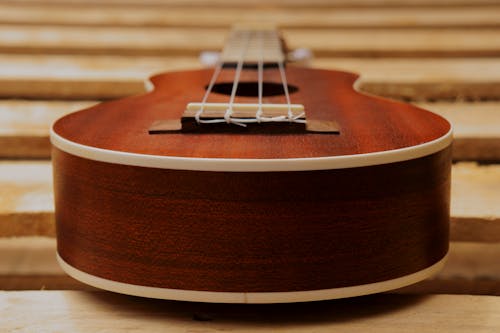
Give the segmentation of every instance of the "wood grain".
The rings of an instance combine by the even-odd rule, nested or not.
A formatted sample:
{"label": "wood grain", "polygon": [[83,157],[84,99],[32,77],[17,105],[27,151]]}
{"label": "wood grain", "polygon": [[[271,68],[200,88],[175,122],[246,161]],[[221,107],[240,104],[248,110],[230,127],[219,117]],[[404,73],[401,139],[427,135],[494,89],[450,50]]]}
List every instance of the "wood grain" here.
{"label": "wood grain", "polygon": [[[21,236],[54,236],[52,186],[50,162],[1,162],[0,167],[0,176],[2,208],[0,216],[0,235],[4,237]],[[500,167],[496,165],[482,166],[466,163],[459,163],[453,167],[451,206],[452,221],[451,238],[457,240],[484,242],[500,242],[500,208],[497,204],[500,200],[499,192],[495,190],[500,186]]]}
{"label": "wood grain", "polygon": [[[353,7],[357,8],[386,7],[418,7],[423,6],[436,8],[437,7],[470,6],[471,7],[495,5],[499,3],[495,0],[477,0],[472,3],[466,0],[360,0],[314,0],[306,2],[299,0],[255,0],[242,2],[238,2],[227,0],[212,0],[209,5],[217,7],[225,7],[232,6],[240,8],[271,6],[276,7],[283,6],[302,9],[304,7],[311,7],[311,6],[323,8],[328,7]],[[76,6],[98,5],[105,6],[131,6],[135,7],[142,6],[151,6],[182,7],[188,9],[194,7],[207,6],[207,0],[112,0],[4,0],[9,3],[36,4],[54,5],[69,4]]]}
{"label": "wood grain", "polygon": [[[338,302],[287,307],[217,307],[171,302],[159,302],[104,293],[59,292],[5,292],[0,297],[0,331],[36,332],[41,331],[191,331],[308,331],[329,332],[336,329],[345,332],[494,332],[500,330],[498,297],[440,296],[427,298],[422,296],[399,297],[393,295]],[[0,4],[0,23],[7,26],[51,26],[52,31],[62,26],[131,27],[174,27],[221,28],[239,17],[268,13],[288,27],[304,29],[304,35],[311,36],[316,29],[335,28],[366,31],[369,40],[369,29],[397,28],[399,33],[416,28],[433,32],[438,27],[449,29],[466,28],[477,30],[477,43],[484,47],[495,34],[480,34],[498,26],[498,0],[262,0],[246,1],[212,0],[209,6],[217,9],[209,11],[204,0],[6,0]],[[481,54],[479,46],[464,51],[451,47],[451,41],[436,49],[434,39],[427,48],[422,43],[417,51],[408,51],[401,47],[376,50],[373,55],[393,55],[399,58],[372,58],[368,49],[356,50],[346,44],[341,49],[367,58],[363,59],[341,58],[331,50],[320,47],[326,56],[313,61],[315,66],[360,71],[365,74],[360,88],[369,92],[403,99],[423,101],[423,105],[451,119],[455,127],[455,159],[499,161],[497,102],[473,104],[463,101],[480,100],[497,100],[500,95],[500,62],[493,58],[484,58],[496,52],[496,46]],[[103,52],[97,56],[77,55],[45,56],[39,52],[67,52],[66,48],[35,43],[33,47],[0,42],[6,49],[0,57],[0,96],[11,97],[81,100],[107,99],[143,92],[142,79],[157,71],[198,67],[194,49],[187,49],[189,56],[170,57],[138,56],[109,56],[97,47],[70,45],[70,52]],[[397,292],[410,293],[467,293],[500,295],[497,270],[500,236],[500,217],[499,204],[500,170],[497,165],[459,164],[454,166],[452,204],[452,239],[485,242],[481,244],[451,244],[451,260],[440,277]],[[0,236],[39,235],[54,236],[50,167],[46,161],[4,161],[0,162]],[[38,289],[42,288],[75,289],[89,288],[62,274],[52,257],[55,251],[53,238],[46,242],[48,251],[34,245],[34,240],[21,241],[14,251],[0,244],[0,266],[5,269],[0,275],[0,289]],[[11,113],[2,108],[0,112],[0,149],[15,158],[48,157],[47,126],[57,114],[64,114],[67,102],[48,102],[43,113],[16,103]],[[480,56],[454,59],[441,57],[472,54]],[[309,44],[316,45],[329,40],[314,40]],[[448,102],[427,104],[428,99]],[[373,51],[377,42],[367,43]],[[440,58],[423,58],[436,53]],[[23,40],[30,44],[34,35]]]}
{"label": "wood grain", "polygon": [[[92,27],[66,27],[62,29],[57,26],[42,25],[38,26],[12,25],[4,25],[0,33],[0,49],[4,53],[73,54],[97,54],[165,56],[170,55],[196,55],[200,52],[209,49],[221,50],[227,29],[211,28],[196,29],[186,28]],[[317,29],[312,32],[301,29],[287,29],[282,30],[290,48],[304,47],[311,48],[318,56],[341,57],[461,57],[495,57],[500,55],[500,43],[495,29],[438,29],[430,30],[408,29],[401,31],[389,29],[359,29],[353,30]]]}
{"label": "wood grain", "polygon": [[[48,135],[49,128],[56,119],[68,113],[94,105],[97,101],[62,101],[0,100],[0,156],[10,158],[29,158],[38,157],[45,158],[50,157],[50,145]],[[454,130],[454,143],[453,156],[454,160],[478,160],[489,161],[500,160],[500,133],[497,125],[500,121],[500,102],[437,102],[435,103],[417,103],[417,105],[443,116],[452,123]]]}
{"label": "wood grain", "polygon": [[43,25],[59,25],[64,26],[81,25],[85,26],[186,27],[227,27],[241,21],[252,21],[256,16],[262,21],[273,22],[283,28],[302,28],[306,29],[329,28],[349,28],[353,29],[368,28],[434,28],[438,27],[451,28],[475,28],[496,27],[500,25],[500,7],[475,7],[465,6],[459,7],[389,8],[385,7],[371,8],[325,8],[309,7],[297,9],[283,4],[272,7],[249,7],[243,11],[232,1],[225,7],[195,7],[189,10],[184,7],[170,7],[166,10],[160,11],[154,7],[142,6],[131,10],[125,6],[108,7],[100,5],[81,6],[78,11],[74,11],[74,5],[68,3],[50,7],[45,4],[34,4],[29,6],[25,4],[5,3],[0,4],[0,22],[4,24]]}
{"label": "wood grain", "polygon": [[359,61],[359,59],[343,59],[319,58],[311,65],[318,68],[338,68],[362,74],[358,88],[372,94],[410,100],[479,100],[488,99],[497,100],[500,93],[497,89],[496,74],[500,75],[499,66],[488,59],[473,58],[451,59],[396,59],[392,58],[374,59],[367,61]]}
{"label": "wood grain", "polygon": [[[89,56],[73,55],[69,56],[23,55],[0,55],[0,97],[8,98],[79,99],[111,99],[144,92],[144,80],[157,72],[197,69],[202,67],[197,58],[191,57],[133,57],[107,56]],[[374,59],[344,58],[331,59],[325,58],[317,58],[311,63],[316,68],[335,69],[361,73],[361,78],[358,87],[362,90],[376,95],[413,100],[445,99],[452,100],[472,100],[497,99],[500,94],[500,72],[495,69],[500,67],[500,61],[496,59],[473,58],[455,59],[394,59],[390,58]]]}
{"label": "wood grain", "polygon": [[[2,161],[0,165],[0,236],[4,237],[23,236],[55,236],[55,231],[53,219],[53,207],[51,167],[49,162],[22,162]],[[452,221],[451,226],[451,236],[452,240],[483,242],[500,242],[500,195],[496,189],[500,184],[500,169],[499,165],[479,166],[473,163],[459,163],[453,167],[451,206]]]}
{"label": "wood grain", "polygon": [[50,291],[32,292],[1,292],[0,297],[1,310],[5,315],[0,325],[0,329],[7,331],[15,330],[20,332],[61,330],[66,331],[148,332],[162,332],[211,331],[267,332],[271,330],[277,332],[294,332],[313,331],[318,333],[335,331],[350,332],[417,332],[421,333],[440,332],[464,332],[490,333],[500,329],[500,319],[498,313],[500,298],[490,296],[436,295],[431,296],[415,295],[378,295],[351,299],[303,304],[253,306],[223,305],[212,305],[200,303],[174,302],[143,299],[102,292]]}
{"label": "wood grain", "polygon": [[453,124],[454,130],[454,139],[453,157],[455,160],[496,161],[500,161],[500,130],[498,124],[500,124],[500,103],[495,102],[477,103],[458,103],[418,103],[418,105],[424,108],[429,108],[434,112],[444,117]]}
{"label": "wood grain", "polygon": [[104,56],[57,56],[35,55],[1,55],[0,60],[0,96],[7,98],[17,97],[32,98],[44,98],[51,99],[56,98],[73,99],[103,99],[116,98],[144,92],[144,82],[150,75],[163,69],[171,71],[202,67],[196,58],[179,57],[151,58]]}
{"label": "wood grain", "polygon": [[45,158],[50,157],[50,150],[51,148],[48,136],[49,128],[56,119],[66,114],[89,106],[96,103],[89,101],[72,102],[58,101],[48,101],[40,102],[33,101],[5,100],[0,102],[0,157],[15,158]]}
{"label": "wood grain", "polygon": [[[83,145],[116,151],[165,156],[204,158],[240,158],[263,159],[322,157],[380,152],[415,146],[444,137],[450,130],[449,122],[440,117],[411,105],[361,94],[352,88],[357,76],[351,73],[292,67],[287,67],[286,72],[288,83],[299,88],[291,96],[292,102],[304,105],[306,118],[318,121],[334,121],[340,128],[340,134],[322,133],[272,135],[247,133],[239,127],[231,133],[206,134],[201,131],[184,135],[173,133],[150,135],[147,131],[156,120],[180,119],[188,103],[202,100],[205,93],[205,84],[210,81],[212,70],[186,71],[156,75],[151,79],[156,88],[153,92],[97,105],[83,111],[68,115],[58,120],[53,127],[55,133],[65,139]],[[264,79],[270,82],[280,82],[279,70],[272,68],[264,71]],[[233,82],[234,70],[225,69],[219,75],[218,82]],[[257,72],[251,70],[242,72],[241,81],[256,81]],[[265,97],[263,103],[286,103],[283,95]],[[228,96],[221,94],[211,94],[207,102],[227,102]],[[234,103],[255,103],[257,98],[237,96]],[[85,131],[79,130],[84,125]]]}
{"label": "wood grain", "polygon": [[[482,177],[478,176],[474,171],[478,168],[467,169],[468,164],[462,164],[453,169],[454,176],[456,180],[453,184],[453,191],[456,195],[452,203],[452,209],[457,217],[451,227],[455,228],[456,240],[468,241],[474,238],[480,228],[482,228],[478,226],[487,221],[494,221],[496,213],[491,209],[487,207],[498,207],[498,199],[494,198],[499,194],[500,184],[500,177],[496,176],[494,170],[498,165],[485,166],[482,170],[484,172]],[[474,206],[483,217],[482,222],[479,222],[476,217],[471,216],[475,214],[468,208]],[[468,200],[463,195],[467,191]],[[460,223],[466,219],[469,223]],[[469,186],[474,183],[473,189]],[[476,191],[481,187],[482,191]],[[495,228],[499,228],[498,222]],[[478,223],[474,223],[474,219]]]}
{"label": "wood grain", "polygon": [[18,237],[12,238],[0,237],[0,290],[21,290],[68,289],[91,290],[94,289],[72,279],[63,272],[56,260],[56,249],[55,239],[44,237]]}
{"label": "wood grain", "polygon": [[[94,288],[74,280],[63,272],[56,261],[56,239],[35,236],[31,237],[0,238],[0,290],[38,290],[42,289],[55,290],[59,289],[86,290],[95,290]],[[500,253],[500,243],[490,243],[451,242],[450,247],[449,257],[443,269],[436,276],[416,284],[397,290],[398,293],[436,293],[459,294],[500,295],[500,268],[497,264]]]}
{"label": "wood grain", "polygon": [[448,250],[450,147],[439,152],[414,160],[360,168],[291,172],[207,172],[143,168],[85,160],[54,149],[53,154],[58,254],[70,265],[84,272],[110,280],[139,285],[173,289],[244,292],[316,290],[365,284],[401,277],[428,267],[442,259]]}
{"label": "wood grain", "polygon": [[44,162],[10,162],[2,161],[0,163],[2,171],[0,174],[0,181],[2,185],[0,188],[0,235],[5,236],[16,236],[29,235],[35,233],[41,235],[55,235],[55,226],[53,222],[53,208],[52,179],[50,163]]}

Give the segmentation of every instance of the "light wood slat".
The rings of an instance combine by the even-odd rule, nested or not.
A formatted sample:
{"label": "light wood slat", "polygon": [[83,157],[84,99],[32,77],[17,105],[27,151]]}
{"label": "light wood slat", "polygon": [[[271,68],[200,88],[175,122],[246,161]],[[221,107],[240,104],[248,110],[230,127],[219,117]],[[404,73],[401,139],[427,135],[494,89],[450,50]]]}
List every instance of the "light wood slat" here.
{"label": "light wood slat", "polygon": [[468,0],[310,0],[306,1],[302,0],[249,0],[245,1],[223,0],[4,0],[4,2],[11,3],[36,4],[54,5],[69,4],[82,6],[89,5],[112,6],[178,6],[186,8],[203,6],[212,7],[225,7],[229,6],[246,8],[258,6],[259,7],[292,7],[296,8],[311,7],[354,7],[358,8],[385,7],[418,7],[422,6],[433,7],[470,6],[486,6],[498,4],[498,0],[476,0],[472,1]]}
{"label": "light wood slat", "polygon": [[500,298],[491,296],[449,295],[380,295],[327,302],[251,306],[178,302],[144,299],[103,292],[55,291],[26,291],[22,292],[0,292],[0,309],[4,315],[0,327],[4,331],[29,332],[51,332],[55,331],[80,332],[217,332],[222,331],[255,332],[330,332],[335,331],[348,332],[409,332],[491,333],[500,330]]}
{"label": "light wood slat", "polygon": [[499,83],[500,75],[500,63],[493,59],[466,58],[458,59],[396,59],[386,58],[369,60],[348,58],[337,59],[327,58],[318,58],[312,63],[315,68],[337,69],[358,72],[361,76],[358,88],[363,91],[378,95],[412,100],[441,99],[463,100],[486,99],[498,99],[500,95]]}
{"label": "light wood slat", "polygon": [[0,276],[11,275],[26,276],[30,275],[37,276],[59,276],[65,274],[57,262],[56,257],[56,240],[52,238],[40,237],[19,237],[15,238],[0,238]]}
{"label": "light wood slat", "polygon": [[325,28],[408,28],[453,27],[457,28],[472,27],[500,27],[500,7],[477,8],[463,7],[441,8],[377,8],[373,9],[331,8],[304,8],[299,11],[291,7],[275,8],[249,8],[244,10],[236,8],[218,8],[206,7],[189,9],[183,8],[171,8],[163,11],[149,7],[139,7],[132,10],[125,7],[105,7],[99,6],[83,7],[76,11],[72,5],[61,5],[49,8],[45,5],[35,5],[31,6],[0,3],[0,23],[7,24],[85,25],[106,26],[127,26],[202,27],[225,27],[243,21],[254,21],[257,16],[260,21],[274,22],[278,27]]}
{"label": "light wood slat", "polygon": [[27,237],[5,238],[0,238],[0,290],[30,290],[53,289],[93,290],[93,288],[77,281],[66,275],[57,262],[56,257],[56,241],[54,238],[40,237]]}
{"label": "light wood slat", "polygon": [[46,158],[50,157],[49,129],[52,123],[58,118],[70,112],[76,111],[95,104],[95,102],[87,101],[68,102],[66,101],[44,101],[42,102],[32,101],[9,100],[0,102],[0,157],[31,158]]}
{"label": "light wood slat", "polygon": [[[66,275],[23,275],[9,274],[7,275],[0,275],[0,290],[73,290],[96,291],[97,289],[82,283]],[[469,290],[466,294],[485,295],[482,291],[486,288],[491,289],[495,289],[495,286],[491,287],[491,282],[486,287],[482,284],[478,286],[476,282],[465,282],[464,286],[461,285],[453,290]],[[446,292],[448,294],[460,294],[462,293]],[[493,295],[493,293],[486,293],[489,295]],[[432,287],[437,288],[433,283]]]}
{"label": "light wood slat", "polygon": [[[90,56],[0,55],[0,97],[7,98],[17,97],[24,98],[79,99],[100,99],[115,98],[144,92],[144,80],[152,74],[165,71],[193,69],[202,67],[196,57],[131,57],[109,56]],[[500,95],[500,60],[479,58],[449,59],[398,59],[390,58],[374,59],[352,58],[317,58],[311,63],[316,68],[336,69],[363,73],[358,86],[361,90],[384,96],[415,100],[438,99],[498,99]]]}
{"label": "light wood slat", "polygon": [[[15,100],[0,101],[0,157],[17,158],[46,158],[50,156],[49,129],[53,121],[65,114],[93,105],[96,101],[37,101]],[[435,112],[450,120],[453,125],[455,138],[453,155],[455,160],[500,160],[500,102],[467,103],[463,102],[450,103],[443,102],[439,103],[418,103],[417,105]]]}
{"label": "light wood slat", "polygon": [[[80,290],[90,290],[94,288],[76,281],[65,274],[59,266],[56,260],[56,239],[41,237],[21,237],[19,238],[0,238],[0,290],[7,290],[67,289]],[[465,294],[479,294],[500,295],[500,265],[497,265],[500,254],[500,243],[473,243],[451,242],[449,256],[444,268],[434,277],[423,282],[400,289],[398,293],[442,293]]]}
{"label": "light wood slat", "polygon": [[495,165],[479,166],[473,163],[459,163],[453,167],[452,182],[452,190],[451,209],[453,217],[452,230],[452,239],[460,241],[468,241],[473,240],[478,236],[485,241],[489,241],[496,242],[500,241],[500,219],[498,214],[500,210],[500,164]]}
{"label": "light wood slat", "polygon": [[[477,280],[472,280],[456,278],[448,279],[434,278],[397,290],[390,293],[403,294],[447,294],[470,295],[483,295],[500,296],[500,282],[495,280],[478,278]],[[24,275],[9,274],[5,275],[0,275],[0,290],[7,290],[11,291],[18,290],[63,290],[96,291],[98,289],[80,282],[67,275]]]}
{"label": "light wood slat", "polygon": [[[187,28],[151,28],[77,27],[39,26],[4,25],[0,31],[0,52],[5,53],[104,54],[129,55],[194,55],[205,49],[221,49],[228,30],[216,28],[191,29]],[[430,30],[408,29],[401,30],[381,29],[359,29],[351,30],[317,29],[312,31],[284,29],[283,32],[290,48],[305,47],[311,48],[320,56],[362,56],[366,57],[385,56],[413,57],[417,56],[450,57],[473,56],[500,56],[500,40],[496,29],[439,29]]]}
{"label": "light wood slat", "polygon": [[157,72],[200,68],[201,66],[197,58],[189,57],[130,57],[108,56],[57,56],[35,55],[0,55],[0,96],[8,97],[86,99],[100,99],[115,98],[144,92],[144,79]]}
{"label": "light wood slat", "polygon": [[[403,288],[391,293],[412,294],[451,294],[474,295],[483,295],[500,296],[500,282],[494,280],[477,278],[477,280],[459,279],[459,278],[447,280],[449,279],[434,278],[420,282],[414,285]],[[77,289],[75,288],[56,288],[63,283],[74,286],[78,285],[82,289],[78,288],[77,290],[88,290],[91,288],[87,286],[80,286],[77,281],[68,277],[64,280],[61,276],[60,281],[56,279],[52,280],[44,280],[45,283],[55,286],[54,290],[65,289]],[[29,285],[30,278],[25,278],[25,285]],[[38,287],[44,283],[37,283]],[[25,288],[18,288],[17,290],[23,289]],[[35,289],[40,289],[39,287]]]}
{"label": "light wood slat", "polygon": [[[0,163],[0,236],[54,236],[52,187],[50,163],[45,161],[35,161],[31,162],[23,161],[5,161]],[[459,163],[453,167],[452,188],[452,202],[451,206],[452,220],[452,240],[483,242],[500,242],[500,197],[500,165],[478,166],[472,163]]]}
{"label": "light wood slat", "polygon": [[2,161],[0,164],[0,236],[14,236],[37,235],[44,236],[46,235],[55,236],[55,227],[53,219],[53,203],[51,166],[49,162],[42,161],[34,162],[14,162]]}
{"label": "light wood slat", "polygon": [[454,128],[454,133],[453,158],[456,160],[471,160],[496,161],[500,160],[500,102],[470,103],[418,103],[418,105],[441,115],[449,120],[452,124]]}

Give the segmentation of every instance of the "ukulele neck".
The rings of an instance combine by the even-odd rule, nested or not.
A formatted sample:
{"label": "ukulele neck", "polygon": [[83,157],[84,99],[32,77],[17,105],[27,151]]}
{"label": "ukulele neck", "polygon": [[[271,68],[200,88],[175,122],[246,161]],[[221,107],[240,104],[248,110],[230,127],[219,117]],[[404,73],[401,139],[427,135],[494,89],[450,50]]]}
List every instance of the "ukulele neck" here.
{"label": "ukulele neck", "polygon": [[237,26],[233,28],[227,40],[221,55],[221,62],[226,66],[234,65],[241,61],[246,66],[256,65],[262,62],[265,66],[284,62],[286,58],[284,44],[279,33],[275,27],[263,26]]}

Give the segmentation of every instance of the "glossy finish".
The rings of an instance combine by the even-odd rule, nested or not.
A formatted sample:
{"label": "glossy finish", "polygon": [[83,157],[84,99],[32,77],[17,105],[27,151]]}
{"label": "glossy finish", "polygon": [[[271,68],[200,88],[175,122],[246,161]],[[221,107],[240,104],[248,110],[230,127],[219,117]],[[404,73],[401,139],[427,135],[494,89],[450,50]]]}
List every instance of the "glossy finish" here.
{"label": "glossy finish", "polygon": [[377,282],[414,273],[439,261],[447,253],[448,235],[450,169],[450,148],[422,159],[371,167],[321,171],[254,173],[208,172],[155,169],[117,165],[87,160],[54,149],[58,252],[66,262],[82,271],[107,279],[138,285],[193,290],[263,292],[325,289]]}
{"label": "glossy finish", "polygon": [[[440,265],[448,250],[449,197],[451,162],[451,127],[443,118],[410,105],[361,94],[352,88],[358,76],[348,73],[287,67],[288,82],[299,89],[292,96],[292,103],[304,104],[307,120],[337,121],[341,134],[284,133],[233,131],[229,133],[174,133],[150,135],[147,130],[155,120],[181,118],[187,103],[200,101],[212,72],[207,70],[163,74],[152,78],[156,89],[147,94],[101,104],[62,118],[54,125],[52,135],[58,252],[69,272],[101,278],[105,286],[114,281],[129,285],[175,290],[254,294],[255,298],[273,302],[266,293],[329,290],[375,284],[394,280],[415,282],[414,278],[405,281],[406,276],[426,277],[421,272]],[[209,169],[206,161],[231,161],[244,165],[241,169]],[[190,159],[190,168],[182,168],[182,163],[171,169],[161,161]],[[265,76],[267,81],[280,82],[277,69],[267,68]],[[254,161],[278,161],[279,168],[267,169]],[[228,95],[212,94],[208,102],[228,102]],[[232,81],[233,69],[223,71],[219,82]],[[255,70],[244,70],[243,81],[256,80]],[[284,103],[284,96],[265,97],[265,103]],[[329,298],[352,296],[357,294],[329,291]],[[236,103],[255,102],[255,98],[238,97]],[[130,156],[140,160],[141,165],[130,163]],[[188,300],[210,301],[193,296]],[[287,163],[294,164],[293,170],[286,170]],[[337,164],[346,160],[355,164]]]}
{"label": "glossy finish", "polygon": [[[300,68],[288,66],[287,73],[289,84],[298,86],[299,90],[291,95],[292,102],[304,105],[307,118],[333,120],[339,123],[341,134],[284,134],[280,135],[236,133],[220,134],[172,134],[150,135],[147,130],[155,120],[181,117],[188,103],[202,101],[205,86],[212,76],[212,70],[181,72],[159,75],[151,79],[157,89],[148,94],[100,104],[84,111],[72,114],[59,120],[53,128],[57,134],[74,142],[93,147],[135,153],[169,156],[212,158],[240,158],[263,159],[318,157],[358,154],[385,151],[414,146],[440,138],[450,130],[450,124],[439,116],[411,105],[362,94],[351,88],[358,76],[350,73]],[[280,82],[277,69],[266,69],[265,80]],[[212,93],[209,102],[228,102],[229,96]],[[234,70],[224,70],[219,81],[232,82]],[[285,103],[284,96],[265,97],[265,103]],[[243,81],[256,80],[256,71],[250,70],[244,72]],[[256,98],[239,97],[236,102],[255,102]]]}

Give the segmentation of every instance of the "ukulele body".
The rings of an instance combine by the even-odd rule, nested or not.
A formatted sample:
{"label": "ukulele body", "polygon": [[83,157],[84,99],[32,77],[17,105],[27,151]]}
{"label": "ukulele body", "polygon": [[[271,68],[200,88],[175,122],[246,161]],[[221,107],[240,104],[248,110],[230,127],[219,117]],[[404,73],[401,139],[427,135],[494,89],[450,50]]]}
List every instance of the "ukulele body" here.
{"label": "ukulele body", "polygon": [[[448,250],[449,199],[451,162],[451,126],[443,118],[414,106],[362,94],[352,88],[358,76],[349,73],[293,67],[288,67],[286,71],[293,101],[304,105],[307,118],[338,122],[340,133],[270,132],[232,127],[229,132],[205,132],[150,134],[147,129],[157,119],[180,119],[187,103],[201,100],[212,71],[206,70],[161,74],[150,79],[155,89],[144,95],[103,103],[61,118],[52,128],[54,178],[58,255],[62,267],[72,276],[93,286],[122,293],[147,297],[195,301],[237,303],[269,303],[319,300],[363,295],[397,288],[417,282],[435,273],[442,266]],[[266,69],[267,82],[278,82],[276,70]],[[229,97],[223,94],[213,94],[211,101],[220,103]],[[270,94],[264,98],[269,103],[277,102],[282,96]],[[255,73],[243,72],[242,82],[251,82]],[[233,78],[230,70],[222,74],[221,80]],[[238,102],[247,103],[252,97],[238,96]]]}

